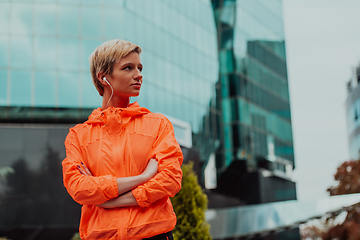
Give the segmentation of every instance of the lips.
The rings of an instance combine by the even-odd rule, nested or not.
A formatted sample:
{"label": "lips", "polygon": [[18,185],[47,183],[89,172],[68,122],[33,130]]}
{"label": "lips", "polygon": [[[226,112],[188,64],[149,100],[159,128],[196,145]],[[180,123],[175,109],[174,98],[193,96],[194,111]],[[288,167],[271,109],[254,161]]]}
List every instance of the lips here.
{"label": "lips", "polygon": [[139,88],[141,87],[141,84],[140,83],[136,83],[131,85]]}

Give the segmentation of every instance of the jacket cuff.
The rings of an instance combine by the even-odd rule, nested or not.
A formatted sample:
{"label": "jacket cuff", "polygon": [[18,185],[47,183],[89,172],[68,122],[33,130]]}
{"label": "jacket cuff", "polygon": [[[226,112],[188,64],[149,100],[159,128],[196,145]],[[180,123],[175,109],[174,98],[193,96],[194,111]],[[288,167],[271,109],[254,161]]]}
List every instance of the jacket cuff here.
{"label": "jacket cuff", "polygon": [[140,187],[142,186],[138,186],[138,187],[132,190],[132,193],[134,197],[136,200],[136,201],[140,207],[146,207],[150,206],[151,203],[147,201],[145,197],[146,195],[145,191]]}
{"label": "jacket cuff", "polygon": [[109,199],[115,198],[119,196],[117,182],[117,178],[113,176],[106,176],[104,177],[109,178],[111,179],[107,179],[112,182],[111,186],[108,187],[105,192],[106,192],[106,197]]}

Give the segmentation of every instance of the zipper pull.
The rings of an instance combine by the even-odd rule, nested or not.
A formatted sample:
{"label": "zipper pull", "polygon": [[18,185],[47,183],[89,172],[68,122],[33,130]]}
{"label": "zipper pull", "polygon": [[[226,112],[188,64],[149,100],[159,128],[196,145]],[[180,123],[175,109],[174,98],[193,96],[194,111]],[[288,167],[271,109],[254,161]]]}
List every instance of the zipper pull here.
{"label": "zipper pull", "polygon": [[123,123],[123,109],[120,109],[121,119],[121,123]]}

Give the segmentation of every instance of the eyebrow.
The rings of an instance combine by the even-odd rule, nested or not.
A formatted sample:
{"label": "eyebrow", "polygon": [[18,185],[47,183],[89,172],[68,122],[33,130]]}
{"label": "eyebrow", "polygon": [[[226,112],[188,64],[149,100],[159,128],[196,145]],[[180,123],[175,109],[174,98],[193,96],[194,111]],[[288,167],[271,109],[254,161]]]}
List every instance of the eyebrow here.
{"label": "eyebrow", "polygon": [[[123,67],[127,65],[136,65],[134,63],[128,62],[129,63],[125,63],[120,66]],[[139,66],[143,67],[143,66],[140,62]]]}

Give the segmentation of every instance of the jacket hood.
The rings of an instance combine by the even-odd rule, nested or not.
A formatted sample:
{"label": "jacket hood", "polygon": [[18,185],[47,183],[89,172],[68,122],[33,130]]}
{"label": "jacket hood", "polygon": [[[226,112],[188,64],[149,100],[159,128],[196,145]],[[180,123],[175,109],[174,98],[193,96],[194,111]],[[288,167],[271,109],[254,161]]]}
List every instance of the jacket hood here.
{"label": "jacket hood", "polygon": [[145,114],[151,113],[147,108],[141,107],[140,106],[137,101],[128,106],[127,108],[119,108],[111,107],[104,110],[100,108],[94,109],[90,116],[89,116],[87,121],[84,123],[91,124],[95,124],[104,123],[105,125],[110,121],[108,120],[116,118],[119,122],[123,123],[127,123],[131,118],[132,117],[139,117]]}

